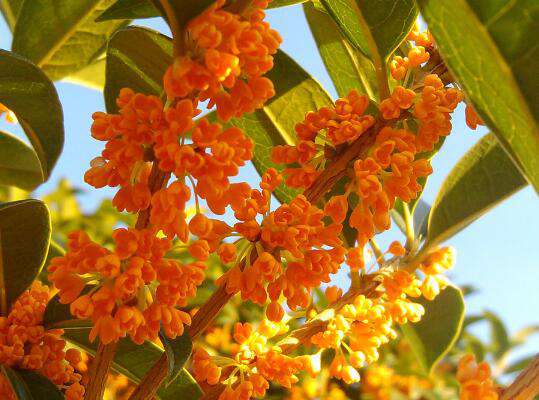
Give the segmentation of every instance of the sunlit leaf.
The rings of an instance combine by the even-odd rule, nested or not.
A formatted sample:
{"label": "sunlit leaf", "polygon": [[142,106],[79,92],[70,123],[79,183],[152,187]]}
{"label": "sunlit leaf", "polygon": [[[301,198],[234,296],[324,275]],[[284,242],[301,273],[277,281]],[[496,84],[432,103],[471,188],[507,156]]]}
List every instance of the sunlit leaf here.
{"label": "sunlit leaf", "polygon": [[94,61],[85,67],[72,74],[68,76],[64,79],[65,81],[77,84],[101,91],[104,89],[105,81],[105,72],[106,60],[104,56]]}
{"label": "sunlit leaf", "polygon": [[534,0],[497,1],[481,0],[472,1],[466,0],[447,1],[419,0],[418,4],[445,62],[482,118],[496,135],[504,147],[518,163],[529,182],[539,191],[539,102],[537,101],[539,57],[539,47],[530,42],[530,33],[538,31],[539,11],[539,3]]}
{"label": "sunlit leaf", "polygon": [[511,364],[505,368],[503,372],[507,374],[519,372],[525,369],[533,360],[536,356],[534,355],[532,356],[527,356],[519,359]]}
{"label": "sunlit leaf", "polygon": [[44,177],[48,178],[62,150],[64,139],[63,117],[61,105],[55,89],[52,83],[43,73],[40,69],[23,58],[10,52],[0,50],[0,93],[0,102],[10,109],[15,112],[19,121],[30,141],[40,161]]}
{"label": "sunlit leaf", "polygon": [[15,186],[30,191],[36,188],[39,184],[43,182],[43,177],[39,160],[34,150],[17,137],[5,132],[0,131],[0,185]]}
{"label": "sunlit leaf", "polygon": [[489,323],[491,335],[491,350],[493,351],[495,358],[499,358],[503,356],[510,348],[510,344],[509,335],[507,329],[504,324],[501,320],[494,312],[487,311],[483,314],[485,318]]}
{"label": "sunlit leaf", "polygon": [[376,100],[377,96],[377,91],[376,78],[372,63],[361,53],[351,45],[349,43],[340,31],[336,23],[325,10],[321,10],[321,3],[309,2],[302,5],[311,31],[317,44],[319,53],[340,97],[346,96],[350,90],[355,89],[369,96],[370,99]]}
{"label": "sunlit leaf", "polygon": [[172,62],[172,44],[170,38],[155,31],[139,27],[131,27],[119,31],[111,38],[107,52],[107,59],[105,92],[105,101],[108,112],[117,112],[116,98],[122,88],[128,87],[137,92],[159,96],[163,93],[162,78],[167,68]]}
{"label": "sunlit leaf", "polygon": [[422,298],[413,300],[423,305],[425,309],[425,314],[420,322],[404,324],[401,328],[405,336],[410,343],[412,350],[424,372],[429,373],[436,364],[451,348],[460,334],[464,317],[464,300],[461,291],[457,288],[453,286],[448,286],[433,301],[428,301]]}
{"label": "sunlit leaf", "polygon": [[64,396],[52,382],[39,373],[27,370],[15,370],[3,365],[0,369],[8,379],[18,400],[63,400]]}
{"label": "sunlit leaf", "polygon": [[51,231],[49,214],[46,205],[38,200],[30,199],[0,204],[0,309],[5,313],[22,292],[27,289],[40,272],[47,254]]}
{"label": "sunlit leaf", "polygon": [[14,27],[24,0],[0,0],[0,9],[10,29],[12,31]]}
{"label": "sunlit leaf", "polygon": [[109,21],[101,23],[95,22],[96,18],[113,3],[113,0],[82,0],[72,1],[37,0],[33,1],[25,1],[22,6],[14,32],[12,50],[27,58],[43,69],[51,79],[56,80],[63,78],[79,70],[93,62],[104,52],[108,37],[126,22],[122,21]]}
{"label": "sunlit leaf", "polygon": [[162,331],[159,336],[167,355],[168,367],[168,382],[172,382],[176,379],[183,369],[184,365],[191,355],[193,345],[187,329],[183,335],[173,339],[168,338]]}
{"label": "sunlit leaf", "polygon": [[428,236],[427,241],[431,244],[442,242],[452,236],[493,207],[526,185],[523,177],[492,134],[484,137],[464,155],[461,159],[453,168],[445,180],[433,204],[428,223]]}

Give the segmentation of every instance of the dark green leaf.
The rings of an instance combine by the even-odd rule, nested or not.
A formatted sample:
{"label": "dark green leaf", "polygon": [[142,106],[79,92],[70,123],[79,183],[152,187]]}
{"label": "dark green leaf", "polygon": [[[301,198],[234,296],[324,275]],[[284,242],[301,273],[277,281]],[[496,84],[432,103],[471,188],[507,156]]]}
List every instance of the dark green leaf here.
{"label": "dark green leaf", "polygon": [[48,178],[62,150],[64,139],[63,117],[61,105],[54,86],[39,68],[21,57],[10,52],[0,50],[0,93],[0,102],[10,109],[15,112],[20,123],[33,146],[39,158],[44,177]]}
{"label": "dark green leaf", "polygon": [[30,191],[36,188],[39,184],[43,182],[43,177],[39,160],[34,150],[16,137],[8,133],[0,131],[0,185],[15,186]]}
{"label": "dark green leaf", "polygon": [[532,361],[536,356],[534,355],[532,356],[528,356],[521,358],[508,366],[509,367],[505,368],[503,372],[507,374],[519,372],[525,369]]}
{"label": "dark green leaf", "polygon": [[428,301],[422,298],[414,301],[422,304],[425,309],[425,314],[420,322],[414,324],[410,323],[402,326],[401,329],[408,340],[419,363],[425,373],[429,373],[435,365],[452,347],[460,333],[464,317],[464,301],[461,291],[457,288],[452,286],[448,286],[432,301]]}
{"label": "dark green leaf", "polygon": [[[173,1],[168,1],[169,5],[173,12],[179,28],[181,29],[186,26],[189,21],[194,18],[200,14],[216,0],[199,0],[195,1],[189,0],[175,0]],[[160,0],[151,0],[157,9],[162,9],[160,4]],[[172,31],[174,31],[173,27],[171,26]]]}
{"label": "dark green leaf", "polygon": [[507,330],[505,326],[498,316],[492,312],[488,311],[484,312],[485,319],[489,322],[490,326],[491,338],[491,350],[493,351],[495,359],[498,359],[504,355],[508,351],[510,347],[510,343],[509,336]]}
{"label": "dark green leaf", "polygon": [[193,345],[187,329],[183,335],[174,339],[169,338],[161,331],[159,336],[167,355],[168,367],[168,382],[172,382],[176,379],[183,369],[184,366],[191,354]]}
{"label": "dark green leaf", "polygon": [[[115,3],[98,17],[96,21],[103,21],[117,19],[140,19],[157,17],[161,16],[160,10],[153,4],[151,0],[117,0]],[[274,0],[269,4],[268,9],[282,7],[305,2],[306,0]],[[205,5],[207,6],[212,2],[211,1]]]}
{"label": "dark green leaf", "polygon": [[[418,11],[416,6],[414,0],[355,0],[360,12],[359,20],[363,27],[363,32],[370,41],[369,34],[375,43],[375,47],[382,60],[386,60],[395,50],[405,38],[410,31],[418,16]],[[370,44],[371,54],[375,51]]]}
{"label": "dark green leaf", "polygon": [[309,0],[273,0],[269,3],[268,8],[270,9],[274,8],[278,8],[296,4],[303,3],[307,2]]}
{"label": "dark green leaf", "polygon": [[13,31],[15,25],[21,8],[24,0],[0,0],[0,10],[4,16],[5,19],[11,31]]}
{"label": "dark green leaf", "polygon": [[74,1],[35,0],[24,2],[15,28],[12,47],[13,51],[27,58],[43,69],[51,79],[56,80],[63,78],[79,70],[93,62],[104,52],[107,41],[111,34],[125,23],[124,21],[110,21],[102,23],[95,22],[96,18],[113,3],[113,0],[80,0]]}
{"label": "dark green leaf", "polygon": [[53,383],[42,375],[33,371],[23,370],[15,370],[3,365],[2,371],[9,380],[18,400],[63,400],[64,396]]}
{"label": "dark green leaf", "polygon": [[[139,383],[141,379],[151,367],[161,356],[164,352],[159,347],[149,341],[139,346],[128,339],[120,339],[112,368],[116,372],[126,376],[130,380],[135,383]],[[97,342],[92,343],[87,339],[92,325],[89,321],[73,319],[69,312],[69,306],[61,304],[57,295],[48,303],[44,318],[44,326],[49,329],[54,328],[61,328],[65,331],[64,338],[80,348],[94,355],[97,348]],[[174,400],[178,399],[195,400],[201,397],[202,392],[196,382],[184,368],[169,385],[160,389],[157,394],[160,400]]]}
{"label": "dark green leaf", "polygon": [[68,76],[64,79],[65,81],[77,84],[101,91],[104,89],[105,81],[105,74],[106,58],[103,56],[94,61],[85,67],[74,73]]}
{"label": "dark green leaf", "polygon": [[40,272],[47,254],[51,230],[48,208],[41,201],[30,199],[0,204],[0,308],[4,314],[23,291],[27,289]]}
{"label": "dark green leaf", "polygon": [[539,191],[539,129],[537,124],[539,117],[539,103],[536,98],[539,87],[537,72],[539,65],[539,47],[530,42],[530,34],[539,30],[539,2],[532,0],[516,0],[511,2],[480,0],[473,1],[465,0],[448,1],[418,0],[421,11],[446,63],[482,118],[496,135],[504,147],[518,163],[530,183]]}
{"label": "dark green leaf", "polygon": [[317,2],[304,3],[303,8],[311,31],[317,44],[320,55],[340,97],[346,96],[350,90],[355,89],[365,94],[373,100],[377,99],[377,89],[376,78],[372,63],[361,53],[349,44],[332,18],[328,15],[327,11],[321,9],[322,5]]}
{"label": "dark green leaf", "polygon": [[137,92],[159,96],[162,92],[162,78],[167,68],[172,62],[172,44],[170,38],[150,29],[138,27],[131,27],[119,31],[111,38],[107,52],[106,80],[105,89],[105,101],[108,112],[117,112],[116,99],[121,88],[128,87]]}
{"label": "dark green leaf", "polygon": [[96,21],[104,21],[118,19],[141,19],[161,16],[159,10],[154,6],[150,0],[117,0],[112,6],[107,9],[98,17]]}
{"label": "dark green leaf", "polygon": [[340,28],[343,34],[352,45],[366,56],[371,57],[371,51],[368,44],[367,39],[360,23],[358,16],[355,11],[354,0],[320,0],[321,2]]}
{"label": "dark green leaf", "polygon": [[463,156],[448,175],[441,188],[432,207],[428,223],[428,234],[427,241],[431,244],[440,243],[452,236],[503,200],[523,187],[526,183],[523,177],[492,134],[484,137]]}

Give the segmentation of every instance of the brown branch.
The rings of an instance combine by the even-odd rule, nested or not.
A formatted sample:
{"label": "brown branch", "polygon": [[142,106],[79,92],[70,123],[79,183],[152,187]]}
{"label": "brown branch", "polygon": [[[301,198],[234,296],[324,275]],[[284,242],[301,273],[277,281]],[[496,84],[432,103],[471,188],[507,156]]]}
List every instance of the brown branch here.
{"label": "brown branch", "polygon": [[[115,356],[117,345],[117,341],[106,345],[100,343],[95,357],[90,369],[89,376],[90,378],[86,390],[85,400],[102,400],[107,376]],[[167,182],[170,175],[161,171],[158,167],[156,162],[154,162],[149,176],[148,185],[152,194],[163,187],[163,185]],[[148,208],[139,212],[135,226],[135,229],[141,230],[147,228],[150,224],[150,206]]]}
{"label": "brown branch", "polygon": [[102,400],[108,373],[116,352],[117,342],[113,342],[107,345],[100,343],[96,354],[91,366],[88,383],[86,389],[85,400]]}
{"label": "brown branch", "polygon": [[499,400],[530,400],[539,394],[539,353],[532,361],[527,368],[522,371],[511,385],[504,390]]}

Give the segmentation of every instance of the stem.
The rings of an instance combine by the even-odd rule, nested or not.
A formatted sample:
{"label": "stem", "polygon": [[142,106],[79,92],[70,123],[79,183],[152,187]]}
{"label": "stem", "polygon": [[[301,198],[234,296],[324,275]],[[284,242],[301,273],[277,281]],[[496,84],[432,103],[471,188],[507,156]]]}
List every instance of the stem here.
{"label": "stem", "polygon": [[102,400],[108,373],[116,352],[117,342],[113,342],[107,345],[100,343],[96,354],[91,366],[89,377],[89,382],[86,391],[85,400]]}
{"label": "stem", "polygon": [[173,39],[173,51],[174,59],[184,53],[185,40],[183,28],[180,23],[176,17],[174,10],[172,6],[168,0],[157,0],[161,6],[165,13],[167,21],[172,33]]}
{"label": "stem", "polygon": [[409,207],[408,203],[403,202],[404,217],[405,221],[406,229],[406,243],[405,247],[409,250],[413,244],[415,239],[414,223],[413,220]]}
{"label": "stem", "polygon": [[511,385],[504,390],[499,400],[528,400],[532,399],[539,394],[539,353],[532,361],[527,368],[522,371]]}
{"label": "stem", "polygon": [[[100,343],[89,373],[89,382],[86,391],[85,400],[102,400],[107,376],[115,356],[117,345],[116,341],[106,345]],[[158,167],[156,162],[154,162],[150,173],[148,185],[152,194],[163,187],[168,180],[169,174],[161,171]],[[150,206],[148,208],[139,212],[135,226],[135,229],[139,230],[147,228],[150,224]]]}

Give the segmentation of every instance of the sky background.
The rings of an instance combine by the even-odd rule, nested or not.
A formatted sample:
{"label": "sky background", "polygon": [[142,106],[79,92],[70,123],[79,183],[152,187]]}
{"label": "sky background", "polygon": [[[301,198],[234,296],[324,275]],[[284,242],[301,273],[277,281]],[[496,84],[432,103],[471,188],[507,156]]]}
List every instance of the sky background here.
{"label": "sky background", "polygon": [[[479,291],[467,298],[467,313],[472,315],[488,309],[498,314],[513,333],[526,326],[539,324],[539,202],[536,194],[530,187],[526,187],[452,238],[447,243],[457,249],[457,262],[449,277],[458,285],[472,284]],[[102,93],[94,90],[68,83],[59,82],[56,86],[63,106],[66,136],[64,150],[50,180],[38,189],[36,197],[54,189],[61,178],[67,178],[74,186],[85,190],[80,199],[85,210],[92,210],[104,197],[110,197],[113,192],[109,190],[94,190],[84,183],[83,175],[91,159],[97,156],[102,149],[102,143],[91,139],[89,131],[92,112],[105,110]],[[268,11],[268,18],[273,28],[277,29],[283,38],[282,49],[289,54],[320,83],[335,98],[336,92],[325,70],[306,22],[300,5]],[[430,178],[423,196],[424,200],[431,204],[446,175],[465,152],[485,133],[486,129],[471,130],[466,127],[462,110],[455,111],[452,133],[445,142],[441,152],[432,161],[434,172]],[[539,335],[535,335],[513,358],[539,351]],[[0,48],[10,49],[11,33],[2,19],[0,25]],[[242,169],[239,178],[256,185],[258,174],[249,166]],[[168,29],[160,19],[153,19],[135,22],[167,33]],[[403,239],[395,228],[384,236],[386,240]],[[0,129],[20,134],[18,129],[0,122]],[[483,327],[477,327],[475,332],[484,337],[489,332]],[[343,276],[338,276],[337,283],[342,284]]]}

